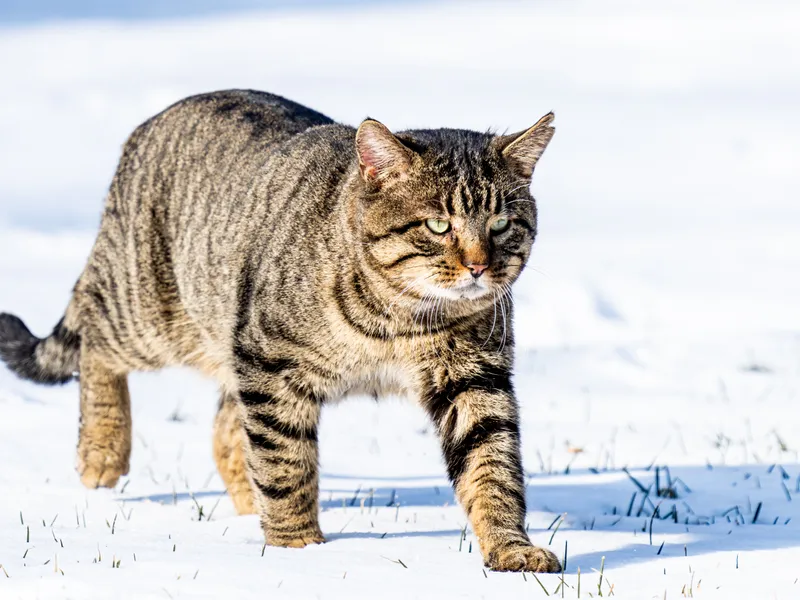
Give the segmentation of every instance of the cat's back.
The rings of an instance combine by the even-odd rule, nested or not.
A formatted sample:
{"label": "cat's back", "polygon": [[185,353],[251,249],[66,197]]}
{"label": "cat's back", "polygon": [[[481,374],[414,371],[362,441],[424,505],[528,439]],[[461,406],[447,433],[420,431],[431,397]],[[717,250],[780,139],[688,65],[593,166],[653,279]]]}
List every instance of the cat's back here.
{"label": "cat's back", "polygon": [[311,127],[333,123],[332,119],[307,107],[277,95],[259,91],[231,89],[206,93],[188,97],[173,104],[138,127],[127,143],[137,145],[146,140],[150,142],[171,138],[178,142],[172,149],[179,151],[191,150],[191,142],[197,140],[207,143],[212,139],[221,144],[236,142],[261,150],[269,146],[282,142]]}
{"label": "cat's back", "polygon": [[267,166],[271,156],[285,154],[282,148],[308,130],[330,126],[333,120],[314,110],[277,95],[259,91],[233,89],[200,94],[180,100],[140,125],[128,138],[107,201],[101,230],[107,231],[137,253],[147,246],[160,245],[151,250],[156,255],[169,256],[174,263],[169,269],[180,270],[226,259],[238,246],[237,240],[246,234],[256,216],[272,204],[268,198],[256,198],[253,192],[271,171]]}
{"label": "cat's back", "polygon": [[[187,97],[141,124],[127,139],[106,202],[98,238],[76,289],[84,304],[81,313],[106,315],[107,327],[126,334],[118,342],[122,348],[140,345],[149,349],[136,354],[150,357],[150,362],[125,358],[140,368],[179,362],[178,358],[199,354],[203,339],[223,337],[219,330],[204,332],[199,324],[226,321],[235,302],[236,281],[244,256],[240,249],[248,244],[256,220],[254,213],[265,210],[273,201],[253,195],[261,180],[270,175],[269,158],[292,139],[310,129],[333,124],[331,119],[302,105],[273,94],[247,90],[227,90]],[[97,339],[119,337],[103,332],[95,332]],[[108,311],[107,306],[123,307],[118,312]]]}
{"label": "cat's back", "polygon": [[[277,95],[259,91],[234,89],[212,92],[188,97],[175,103],[138,126],[126,141],[106,205],[105,217],[127,229],[152,224],[146,215],[154,211],[196,215],[198,209],[209,209],[222,203],[238,201],[262,169],[271,152],[286,141],[311,128],[332,124],[333,120],[307,107]],[[172,226],[183,229],[188,223],[173,220]]]}

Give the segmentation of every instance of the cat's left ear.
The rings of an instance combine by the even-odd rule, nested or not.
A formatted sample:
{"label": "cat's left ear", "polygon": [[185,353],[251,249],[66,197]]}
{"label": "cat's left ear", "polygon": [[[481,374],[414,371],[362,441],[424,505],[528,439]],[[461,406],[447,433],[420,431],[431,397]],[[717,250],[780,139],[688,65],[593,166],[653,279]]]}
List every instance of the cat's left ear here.
{"label": "cat's left ear", "polygon": [[524,131],[515,134],[497,137],[494,141],[502,156],[521,177],[531,179],[534,167],[546,148],[555,133],[555,128],[550,125],[556,116],[551,112],[540,119],[535,125]]}

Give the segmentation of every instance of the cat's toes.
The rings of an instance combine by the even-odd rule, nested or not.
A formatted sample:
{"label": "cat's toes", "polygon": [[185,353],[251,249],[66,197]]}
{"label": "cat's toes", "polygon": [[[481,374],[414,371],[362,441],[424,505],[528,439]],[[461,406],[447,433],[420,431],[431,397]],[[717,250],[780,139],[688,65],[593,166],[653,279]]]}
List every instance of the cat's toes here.
{"label": "cat's toes", "polygon": [[102,487],[113,488],[117,483],[120,477],[128,473],[129,466],[127,457],[123,457],[92,448],[86,449],[79,448],[76,467],[83,485],[91,489]]}
{"label": "cat's toes", "polygon": [[555,554],[549,550],[531,545],[511,545],[490,552],[487,562],[487,566],[496,571],[524,571],[540,573],[555,573],[561,571],[561,565]]}
{"label": "cat's toes", "polygon": [[302,548],[308,545],[325,543],[325,539],[320,530],[317,530],[298,535],[288,536],[271,535],[267,534],[267,544],[273,546],[292,548]]}

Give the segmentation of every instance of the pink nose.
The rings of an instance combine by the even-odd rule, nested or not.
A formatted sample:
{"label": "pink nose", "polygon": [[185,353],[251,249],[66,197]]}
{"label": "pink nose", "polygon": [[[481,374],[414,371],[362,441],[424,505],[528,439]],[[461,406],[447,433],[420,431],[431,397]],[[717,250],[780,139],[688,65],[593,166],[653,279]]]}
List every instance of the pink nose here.
{"label": "pink nose", "polygon": [[471,264],[465,265],[470,271],[473,278],[479,278],[484,272],[488,267],[488,265],[482,264],[469,263]]}

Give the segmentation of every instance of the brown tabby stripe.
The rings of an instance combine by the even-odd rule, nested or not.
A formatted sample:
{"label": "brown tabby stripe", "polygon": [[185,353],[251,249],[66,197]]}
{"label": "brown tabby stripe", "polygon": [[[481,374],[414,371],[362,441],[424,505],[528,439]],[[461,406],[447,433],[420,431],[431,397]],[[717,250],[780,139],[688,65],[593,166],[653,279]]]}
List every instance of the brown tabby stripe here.
{"label": "brown tabby stripe", "polygon": [[424,224],[424,221],[420,220],[414,220],[399,226],[393,227],[384,233],[377,235],[368,235],[367,238],[370,242],[378,242],[391,237],[401,235],[407,232],[413,228],[418,227]]}
{"label": "brown tabby stripe", "polygon": [[[317,437],[316,427],[309,428],[299,424],[282,421],[273,415],[260,411],[256,412],[248,412],[248,418],[252,421],[256,422],[268,431],[293,440],[302,441],[308,441],[317,442]],[[255,406],[251,403],[253,394],[242,394],[242,399],[246,407]]]}

